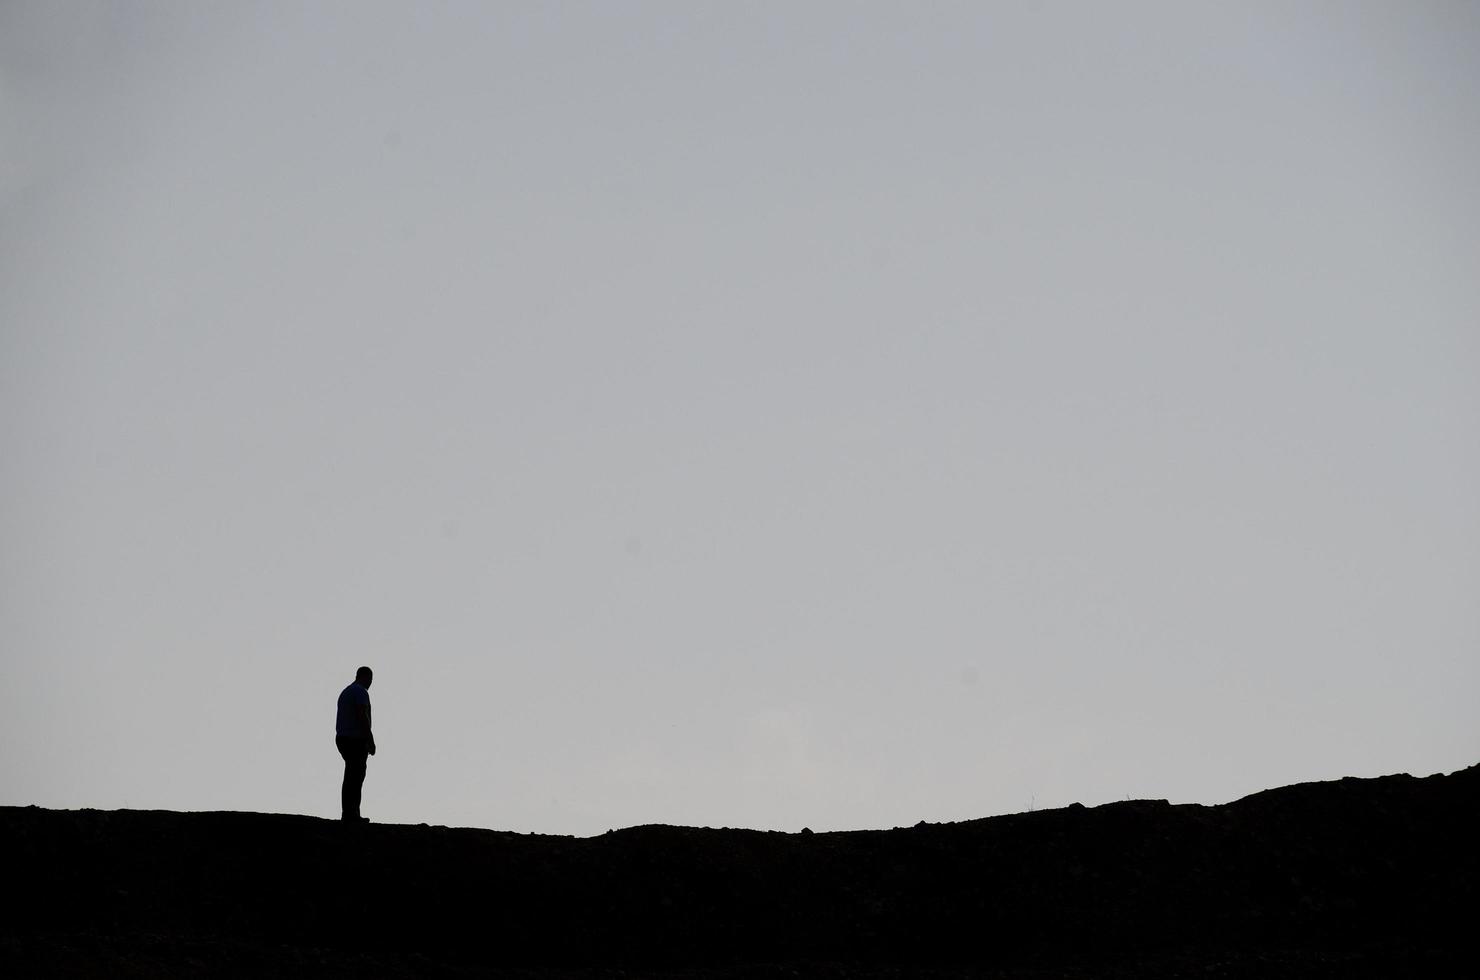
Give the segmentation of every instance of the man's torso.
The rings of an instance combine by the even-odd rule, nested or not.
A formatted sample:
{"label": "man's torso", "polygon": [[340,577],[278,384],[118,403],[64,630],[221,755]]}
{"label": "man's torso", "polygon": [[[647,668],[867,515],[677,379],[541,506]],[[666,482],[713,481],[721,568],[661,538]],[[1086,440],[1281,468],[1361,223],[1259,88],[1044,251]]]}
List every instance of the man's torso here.
{"label": "man's torso", "polygon": [[352,683],[339,694],[337,706],[336,735],[342,737],[366,738],[368,734],[356,709],[356,705],[364,705],[368,709],[370,702],[367,690],[358,683]]}

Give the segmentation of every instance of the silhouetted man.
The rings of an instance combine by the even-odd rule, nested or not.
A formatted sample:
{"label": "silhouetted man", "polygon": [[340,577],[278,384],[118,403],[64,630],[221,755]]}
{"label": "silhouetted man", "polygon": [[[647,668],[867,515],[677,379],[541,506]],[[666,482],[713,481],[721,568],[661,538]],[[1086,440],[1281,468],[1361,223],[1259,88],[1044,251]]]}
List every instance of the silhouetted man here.
{"label": "silhouetted man", "polygon": [[343,821],[357,823],[367,821],[359,814],[362,786],[366,775],[367,755],[375,755],[376,747],[371,726],[371,709],[368,691],[373,679],[373,672],[368,666],[360,666],[357,671],[355,681],[344,689],[338,697],[336,727],[336,745],[345,763],[341,795]]}

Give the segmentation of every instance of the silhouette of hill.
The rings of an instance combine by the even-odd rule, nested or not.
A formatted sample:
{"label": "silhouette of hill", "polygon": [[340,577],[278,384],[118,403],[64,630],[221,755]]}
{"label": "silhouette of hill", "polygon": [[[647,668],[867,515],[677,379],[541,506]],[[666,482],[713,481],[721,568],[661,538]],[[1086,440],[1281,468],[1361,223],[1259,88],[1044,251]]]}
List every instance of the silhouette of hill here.
{"label": "silhouette of hill", "polygon": [[1294,785],[1213,807],[1141,800],[878,831],[801,834],[646,825],[582,839],[420,825],[349,826],[313,817],[229,812],[0,810],[7,855],[0,920],[0,972],[11,977],[634,977],[1344,977],[1466,973],[1480,904],[1479,767],[1421,779],[1405,775]]}

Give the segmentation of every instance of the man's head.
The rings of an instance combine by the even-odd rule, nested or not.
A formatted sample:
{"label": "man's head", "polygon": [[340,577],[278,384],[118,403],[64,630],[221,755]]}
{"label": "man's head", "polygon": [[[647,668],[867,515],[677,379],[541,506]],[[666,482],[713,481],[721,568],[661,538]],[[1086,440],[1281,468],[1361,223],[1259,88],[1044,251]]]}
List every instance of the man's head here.
{"label": "man's head", "polygon": [[357,669],[355,681],[363,687],[367,689],[370,687],[373,680],[373,671],[367,666],[362,666]]}

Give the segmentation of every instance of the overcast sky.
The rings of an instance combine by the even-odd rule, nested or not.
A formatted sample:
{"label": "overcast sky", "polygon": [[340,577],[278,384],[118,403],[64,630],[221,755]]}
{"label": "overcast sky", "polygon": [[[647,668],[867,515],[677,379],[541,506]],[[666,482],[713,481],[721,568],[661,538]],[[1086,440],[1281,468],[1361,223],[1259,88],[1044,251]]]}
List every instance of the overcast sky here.
{"label": "overcast sky", "polygon": [[828,829],[881,827],[1137,797],[1213,803],[1298,780],[1460,769],[1480,757],[1480,11],[1474,3],[8,3],[0,20],[0,804],[339,813],[333,702],[361,662],[373,666],[376,733],[363,810],[371,819],[584,834],[641,823]]}

